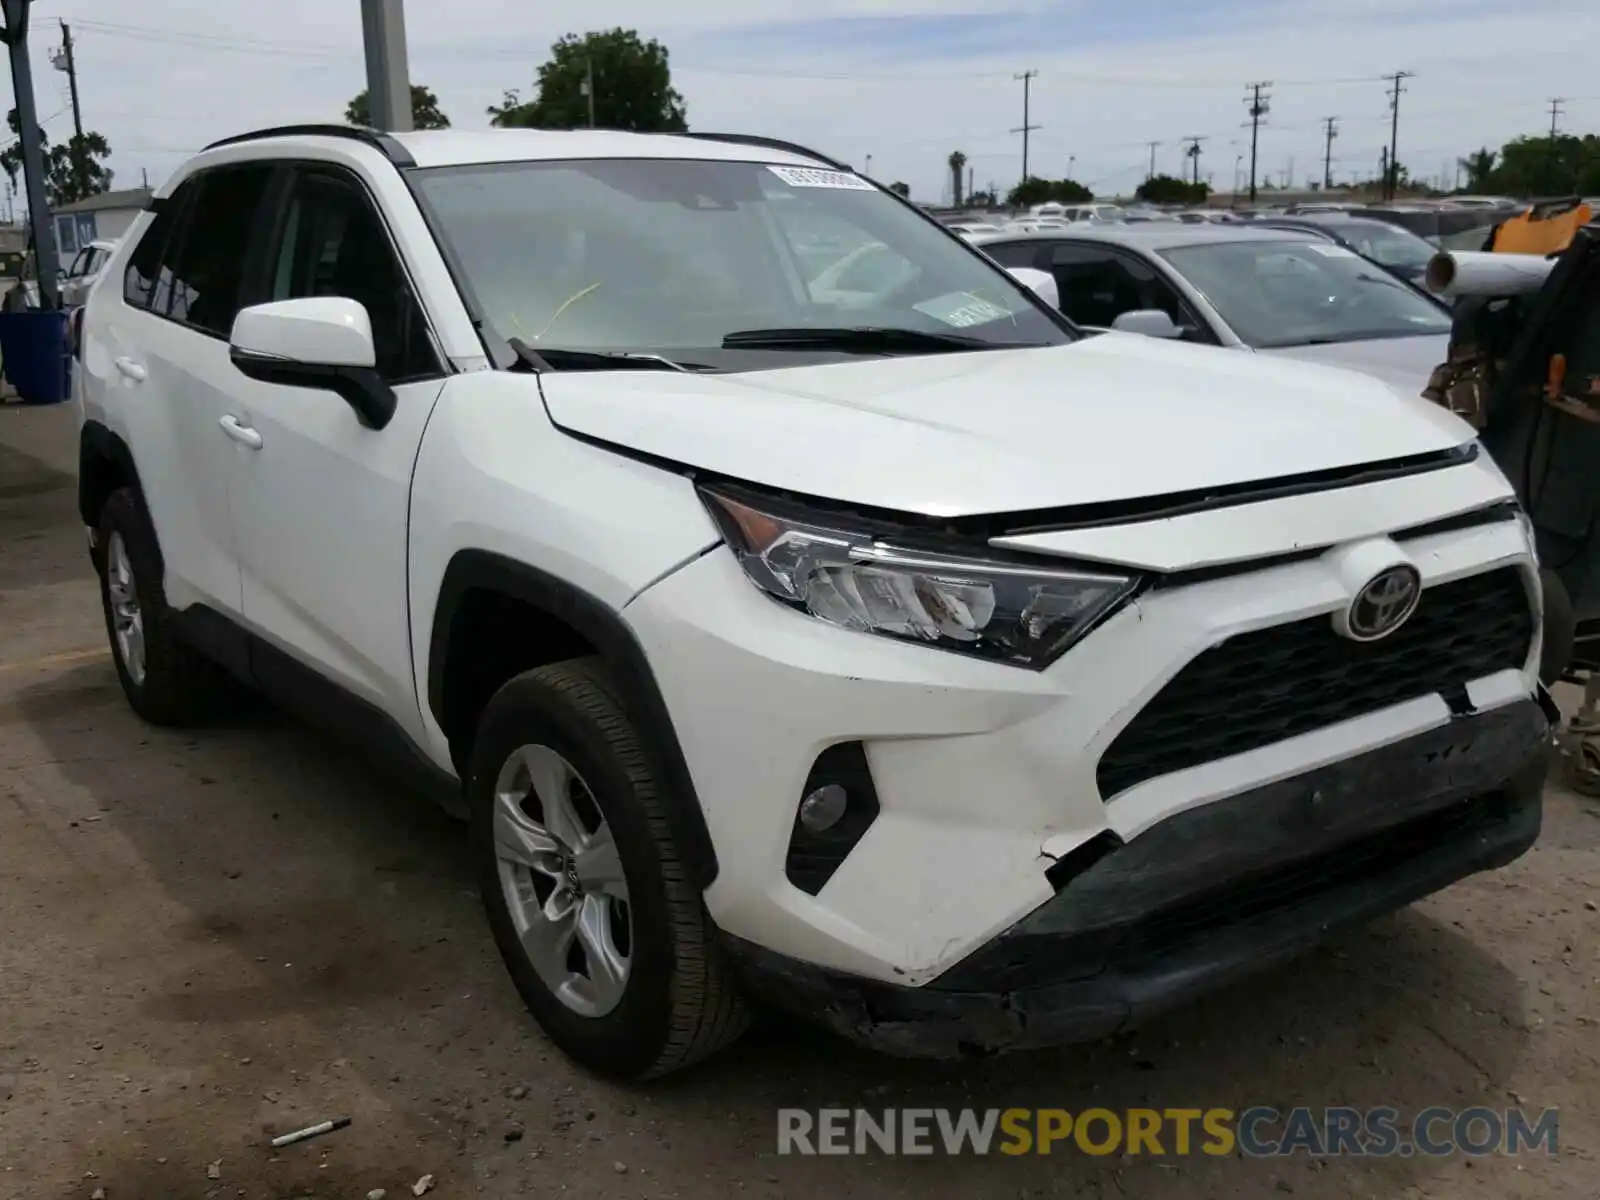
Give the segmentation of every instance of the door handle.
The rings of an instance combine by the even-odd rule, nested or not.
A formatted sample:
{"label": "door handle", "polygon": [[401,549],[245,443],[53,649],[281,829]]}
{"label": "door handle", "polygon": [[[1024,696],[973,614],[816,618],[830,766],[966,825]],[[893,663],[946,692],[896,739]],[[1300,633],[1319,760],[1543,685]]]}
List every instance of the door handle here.
{"label": "door handle", "polygon": [[226,414],[219,419],[219,425],[229,437],[251,449],[260,449],[264,442],[259,432],[242,423],[233,414]]}
{"label": "door handle", "polygon": [[147,377],[147,371],[143,365],[128,357],[119,357],[114,360],[114,366],[125,377],[135,382],[143,382]]}

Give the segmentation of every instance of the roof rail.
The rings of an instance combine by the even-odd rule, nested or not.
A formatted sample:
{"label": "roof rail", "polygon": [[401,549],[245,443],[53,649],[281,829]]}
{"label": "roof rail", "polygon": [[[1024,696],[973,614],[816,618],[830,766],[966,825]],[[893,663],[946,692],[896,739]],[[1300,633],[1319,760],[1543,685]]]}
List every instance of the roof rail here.
{"label": "roof rail", "polygon": [[417,165],[410,153],[390,134],[369,127],[332,124],[293,124],[262,129],[235,135],[216,141],[206,146],[205,150],[269,138],[287,136],[318,136],[340,138],[359,141],[380,150],[395,167],[409,167]]}
{"label": "roof rail", "polygon": [[685,131],[682,136],[713,141],[720,141],[786,151],[806,156],[843,171],[853,170],[850,166],[831,157],[789,141],[756,135],[691,131]]}

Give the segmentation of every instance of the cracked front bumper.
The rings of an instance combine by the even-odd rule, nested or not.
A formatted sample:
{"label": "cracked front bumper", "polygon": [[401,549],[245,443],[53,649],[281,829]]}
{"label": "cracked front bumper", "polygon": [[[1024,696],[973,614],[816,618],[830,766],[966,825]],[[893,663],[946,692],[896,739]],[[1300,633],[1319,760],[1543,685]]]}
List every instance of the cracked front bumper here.
{"label": "cracked front bumper", "polygon": [[730,937],[729,948],[753,992],[875,1049],[906,1056],[945,1057],[1068,1043],[1104,1036],[1235,977],[1293,957],[1335,931],[1398,909],[1470,874],[1508,864],[1527,850],[1539,836],[1550,710],[1531,700],[1469,717],[1368,753],[1175,815],[1125,843],[1111,842],[1055,871],[1056,896],[923,987],[903,987],[819,968]]}

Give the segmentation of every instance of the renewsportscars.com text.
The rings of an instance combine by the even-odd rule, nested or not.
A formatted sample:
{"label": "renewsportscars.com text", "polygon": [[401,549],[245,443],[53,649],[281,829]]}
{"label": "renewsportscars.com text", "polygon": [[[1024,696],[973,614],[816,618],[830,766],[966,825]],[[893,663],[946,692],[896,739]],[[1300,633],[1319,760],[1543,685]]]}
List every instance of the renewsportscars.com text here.
{"label": "renewsportscars.com text", "polygon": [[1558,1147],[1558,1110],[1428,1107],[1405,1119],[1394,1107],[1296,1107],[1283,1112],[1267,1105],[1247,1108],[1086,1109],[1079,1111],[1055,1108],[955,1109],[942,1108],[777,1110],[777,1152],[781,1155],[846,1155],[875,1153],[897,1155],[1019,1155],[1066,1153],[1091,1155],[1211,1156],[1282,1157],[1302,1153],[1313,1156],[1392,1157],[1541,1153],[1554,1156]]}

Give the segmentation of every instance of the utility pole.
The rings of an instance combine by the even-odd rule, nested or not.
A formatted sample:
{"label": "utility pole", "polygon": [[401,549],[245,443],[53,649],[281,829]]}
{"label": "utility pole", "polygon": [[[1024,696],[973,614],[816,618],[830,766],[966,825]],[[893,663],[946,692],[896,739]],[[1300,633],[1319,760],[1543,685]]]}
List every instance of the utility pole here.
{"label": "utility pole", "polygon": [[1336,116],[1324,117],[1325,134],[1324,191],[1332,188],[1331,160],[1332,156],[1331,152],[1333,141],[1338,133]]}
{"label": "utility pole", "polygon": [[62,50],[52,60],[53,64],[68,75],[71,103],[76,141],[73,145],[71,159],[73,174],[79,198],[83,197],[87,190],[85,150],[82,143],[83,128],[77,76],[75,67],[74,48],[70,27],[65,20],[61,20]]}
{"label": "utility pole", "polygon": [[1399,100],[1404,91],[1403,80],[1412,77],[1413,73],[1405,71],[1398,71],[1385,79],[1392,79],[1392,87],[1389,92],[1391,103],[1391,138],[1388,150],[1387,166],[1385,178],[1385,198],[1391,200],[1396,197],[1398,185],[1398,170],[1397,145]]}
{"label": "utility pole", "polygon": [[1251,136],[1249,197],[1253,205],[1257,199],[1257,158],[1259,127],[1262,120],[1270,110],[1269,102],[1270,94],[1263,95],[1263,89],[1272,86],[1270,81],[1260,81],[1246,85],[1250,93],[1246,98],[1249,104]]}
{"label": "utility pole", "polygon": [[40,308],[48,310],[59,310],[58,278],[60,266],[45,187],[42,135],[37,116],[27,39],[31,0],[0,0],[4,16],[3,38],[9,50],[13,89],[17,114],[30,226],[37,269]]}
{"label": "utility pole", "polygon": [[1550,100],[1551,116],[1550,136],[1547,153],[1548,172],[1550,177],[1551,192],[1560,190],[1560,185],[1556,179],[1558,162],[1557,142],[1559,119],[1563,114],[1561,106],[1566,98],[1557,97]]}
{"label": "utility pole", "polygon": [[591,129],[596,128],[594,73],[592,56],[585,59],[586,68],[585,77],[582,84],[583,95],[587,98],[588,118],[588,124]]}
{"label": "utility pole", "polygon": [[361,0],[361,8],[370,119],[374,128],[390,132],[408,132],[414,128],[408,69],[403,0]]}
{"label": "utility pole", "polygon": [[1191,175],[1193,183],[1198,184],[1199,180],[1199,167],[1201,151],[1201,143],[1208,138],[1201,136],[1190,136],[1183,139],[1189,144],[1185,154],[1191,161]]}
{"label": "utility pole", "polygon": [[1023,83],[1023,125],[1010,131],[1022,134],[1022,181],[1025,182],[1029,176],[1029,140],[1031,132],[1040,128],[1040,126],[1030,124],[1030,106],[1031,80],[1038,75],[1038,70],[1030,69],[1022,73],[1014,75],[1014,79],[1019,80]]}
{"label": "utility pole", "polygon": [[68,75],[75,134],[79,138],[83,138],[83,129],[78,87],[78,79],[75,68],[74,47],[70,27],[65,20],[60,20],[62,36],[62,50],[57,66]]}
{"label": "utility pole", "polygon": [[1162,144],[1158,141],[1152,141],[1148,143],[1150,151],[1149,166],[1147,179],[1153,179],[1155,176],[1155,168],[1156,148]]}

